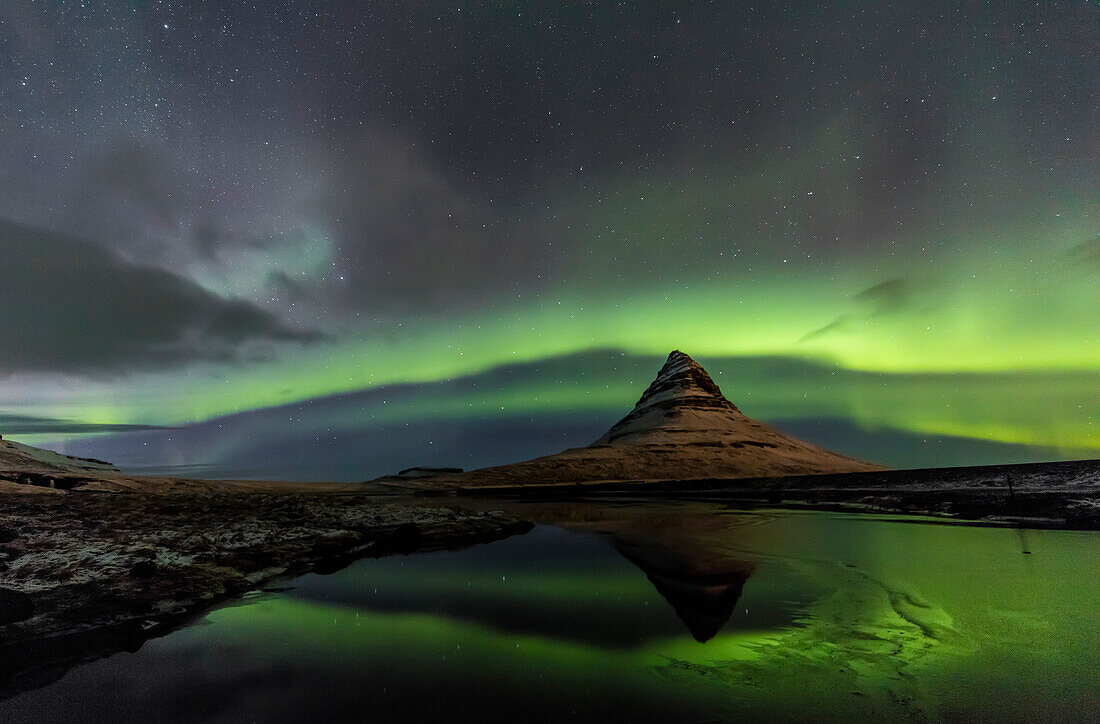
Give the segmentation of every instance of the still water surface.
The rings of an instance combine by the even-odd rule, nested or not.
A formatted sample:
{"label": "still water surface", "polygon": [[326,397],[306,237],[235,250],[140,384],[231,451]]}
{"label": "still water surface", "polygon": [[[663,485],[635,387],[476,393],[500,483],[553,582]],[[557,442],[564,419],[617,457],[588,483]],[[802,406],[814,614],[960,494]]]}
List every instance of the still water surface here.
{"label": "still water surface", "polygon": [[462,550],[362,560],[333,575],[307,575],[286,583],[286,590],[258,595],[211,612],[201,622],[124,653],[78,667],[53,684],[0,703],[0,720],[15,722],[264,722],[476,720],[503,721],[724,721],[746,715],[773,720],[1100,720],[1100,537],[1098,533],[981,528],[867,516],[781,511],[740,511],[713,504],[597,503],[516,506],[514,514],[541,523],[528,534]]}

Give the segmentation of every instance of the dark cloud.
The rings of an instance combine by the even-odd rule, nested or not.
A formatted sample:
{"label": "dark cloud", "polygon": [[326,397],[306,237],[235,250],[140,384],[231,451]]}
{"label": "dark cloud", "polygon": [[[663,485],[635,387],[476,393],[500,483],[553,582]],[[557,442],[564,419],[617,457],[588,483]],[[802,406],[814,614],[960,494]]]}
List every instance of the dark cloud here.
{"label": "dark cloud", "polygon": [[1067,255],[1070,263],[1076,267],[1081,266],[1093,270],[1100,271],[1100,234],[1095,237],[1076,245],[1070,249]]}
{"label": "dark cloud", "polygon": [[872,317],[903,310],[911,303],[910,285],[904,279],[896,278],[873,285],[854,296],[856,301],[863,306],[866,315]]}
{"label": "dark cloud", "polygon": [[162,426],[130,424],[84,423],[65,419],[0,413],[0,433],[10,435],[49,434],[96,434],[155,430],[166,429]]}
{"label": "dark cloud", "polygon": [[130,141],[121,141],[90,158],[86,169],[84,182],[90,193],[108,195],[127,201],[132,208],[142,210],[161,223],[170,223],[175,219],[174,185],[170,181],[175,175],[168,160],[146,146]]}
{"label": "dark cloud", "polygon": [[218,297],[192,282],[164,270],[128,264],[115,255],[88,244],[0,220],[0,289],[4,289],[5,303],[0,306],[0,374],[18,371],[116,372],[177,365],[200,360],[234,361],[269,344],[283,342],[308,342],[320,339],[316,333],[289,328],[270,314],[246,302]]}
{"label": "dark cloud", "polygon": [[840,315],[829,323],[815,330],[810,331],[801,337],[799,342],[806,342],[822,336],[834,331],[840,330],[848,326],[852,321],[852,315]]}
{"label": "dark cloud", "polygon": [[519,9],[500,3],[321,4],[291,1],[263,14],[247,3],[169,8],[139,3],[123,16],[101,3],[74,12],[55,2],[0,10],[9,52],[0,54],[0,75],[16,80],[0,89],[0,215],[101,240],[130,259],[165,266],[173,262],[231,262],[253,240],[307,226],[332,234],[346,285],[313,280],[316,306],[367,312],[426,308],[437,311],[537,293],[546,285],[636,288],[689,274],[730,273],[731,246],[761,259],[842,257],[930,243],[921,229],[934,218],[937,239],[949,239],[1020,201],[1096,185],[1093,62],[1096,3],[1021,4],[999,9],[888,3],[656,3],[643,7],[602,3],[537,4]]}
{"label": "dark cloud", "polygon": [[159,263],[168,258],[168,247],[179,242],[180,230],[187,220],[195,204],[194,194],[186,176],[168,154],[144,143],[122,138],[95,149],[78,160],[68,192],[70,197],[61,230],[102,245],[125,255],[128,259]]}
{"label": "dark cloud", "polygon": [[1068,454],[1053,447],[1001,442],[970,437],[923,433],[889,427],[867,429],[855,421],[844,418],[802,418],[769,421],[773,426],[802,439],[809,440],[828,449],[841,450],[857,458],[875,460],[894,468],[913,468],[967,466],[1023,463],[1041,460],[1064,460]]}
{"label": "dark cloud", "polygon": [[903,279],[895,278],[871,286],[854,295],[854,311],[840,315],[827,324],[804,335],[799,341],[805,342],[837,330],[841,330],[882,316],[900,312],[912,307],[913,297],[910,283]]}
{"label": "dark cloud", "polygon": [[195,251],[202,257],[208,259],[212,259],[216,257],[216,253],[220,244],[223,240],[223,236],[219,229],[212,225],[207,223],[202,223],[197,225],[192,229],[191,238]]}
{"label": "dark cloud", "polygon": [[511,288],[535,291],[549,262],[550,246],[535,224],[524,230],[510,216],[515,211],[442,169],[433,156],[409,140],[387,132],[374,132],[346,140],[337,159],[332,160],[336,180],[326,200],[325,214],[332,219],[338,241],[341,269],[350,277],[342,295],[353,306],[375,309],[396,308],[448,309],[490,300],[493,294]]}

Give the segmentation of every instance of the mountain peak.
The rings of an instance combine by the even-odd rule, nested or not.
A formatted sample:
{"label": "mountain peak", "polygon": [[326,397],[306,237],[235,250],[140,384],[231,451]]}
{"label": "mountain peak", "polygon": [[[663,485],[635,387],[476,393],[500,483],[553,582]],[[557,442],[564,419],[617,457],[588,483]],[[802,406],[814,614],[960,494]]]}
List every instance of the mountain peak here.
{"label": "mountain peak", "polygon": [[610,443],[623,438],[649,432],[657,428],[666,428],[687,413],[706,411],[719,411],[723,414],[741,416],[738,408],[726,399],[717,385],[706,371],[690,356],[679,350],[673,350],[656,377],[641,396],[631,412],[608,431],[597,443]]}
{"label": "mountain peak", "polygon": [[675,349],[669,356],[654,380],[643,394],[635,406],[635,410],[671,399],[696,398],[710,398],[724,403],[723,407],[738,409],[725,398],[720,389],[703,367],[687,354]]}

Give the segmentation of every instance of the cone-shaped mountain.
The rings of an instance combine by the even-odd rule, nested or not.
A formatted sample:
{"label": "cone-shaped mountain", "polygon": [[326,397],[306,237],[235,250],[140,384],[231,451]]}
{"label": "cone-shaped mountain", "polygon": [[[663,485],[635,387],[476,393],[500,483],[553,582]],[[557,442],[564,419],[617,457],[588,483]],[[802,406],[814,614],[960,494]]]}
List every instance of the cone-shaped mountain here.
{"label": "cone-shaped mountain", "polygon": [[629,413],[591,445],[532,460],[424,480],[425,487],[440,487],[606,481],[714,478],[744,478],[868,471],[883,469],[879,466],[853,459],[800,440],[744,415],[734,404],[727,400],[708,373],[686,353],[673,351],[658,374]]}
{"label": "cone-shaped mountain", "polygon": [[734,405],[726,399],[706,371],[689,356],[677,350],[672,352],[655,379],[645,391],[631,412],[593,444],[598,445],[619,442],[640,442],[653,436],[710,428],[725,428],[734,417],[746,419]]}

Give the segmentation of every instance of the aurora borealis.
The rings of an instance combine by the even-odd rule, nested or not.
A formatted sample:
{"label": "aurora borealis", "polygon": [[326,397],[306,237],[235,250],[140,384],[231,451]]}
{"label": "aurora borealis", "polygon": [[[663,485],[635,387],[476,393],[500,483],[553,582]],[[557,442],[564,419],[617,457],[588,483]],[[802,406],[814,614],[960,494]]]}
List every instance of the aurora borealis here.
{"label": "aurora borealis", "polygon": [[1094,2],[991,3],[395,3],[391,4],[106,2],[13,3],[0,11],[0,290],[0,434],[144,466],[197,466],[244,475],[278,449],[287,476],[308,477],[311,453],[337,459],[326,475],[354,479],[420,463],[488,464],[584,443],[628,409],[671,348],[695,355],[742,410],[836,449],[901,466],[1100,457],[1100,79],[1100,10]]}

